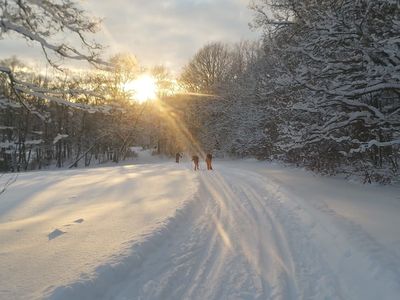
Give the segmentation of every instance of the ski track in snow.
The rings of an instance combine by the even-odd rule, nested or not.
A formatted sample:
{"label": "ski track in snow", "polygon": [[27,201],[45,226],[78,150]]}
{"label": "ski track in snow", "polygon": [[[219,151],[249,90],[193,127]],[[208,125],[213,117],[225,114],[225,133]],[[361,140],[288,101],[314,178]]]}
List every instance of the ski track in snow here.
{"label": "ski track in snow", "polygon": [[135,244],[130,253],[117,264],[100,266],[94,279],[81,281],[56,289],[49,298],[54,299],[286,299],[392,299],[400,294],[400,259],[396,253],[384,247],[357,224],[336,212],[323,202],[314,203],[301,198],[287,190],[278,182],[253,171],[221,166],[217,172],[199,172],[197,179],[199,183],[197,195],[164,224],[162,228],[151,234],[140,244]]}

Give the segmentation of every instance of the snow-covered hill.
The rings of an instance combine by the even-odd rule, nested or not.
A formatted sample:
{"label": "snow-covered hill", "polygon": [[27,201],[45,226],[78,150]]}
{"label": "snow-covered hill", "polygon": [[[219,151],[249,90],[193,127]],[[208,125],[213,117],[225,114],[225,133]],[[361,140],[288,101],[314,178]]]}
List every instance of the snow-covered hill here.
{"label": "snow-covered hill", "polygon": [[[0,197],[0,299],[35,299],[51,293],[54,288],[74,282],[94,279],[96,268],[101,265],[118,263],[120,258],[130,253],[131,246],[144,240],[164,223],[168,217],[173,216],[186,200],[192,199],[196,188],[195,176],[188,170],[183,170],[166,165],[141,165],[90,169],[86,170],[35,172],[18,175],[17,179]],[[13,174],[1,176],[1,188]]]}
{"label": "snow-covered hill", "polygon": [[305,171],[250,161],[218,162],[213,173],[202,170],[196,173],[190,169],[190,164],[158,163],[141,165],[68,171],[40,172],[20,174],[13,183],[13,174],[3,175],[0,179],[0,189],[7,184],[7,189],[0,197],[0,298],[5,299],[315,299],[396,299],[400,293],[400,192],[398,187],[365,186],[338,179],[317,177]]}

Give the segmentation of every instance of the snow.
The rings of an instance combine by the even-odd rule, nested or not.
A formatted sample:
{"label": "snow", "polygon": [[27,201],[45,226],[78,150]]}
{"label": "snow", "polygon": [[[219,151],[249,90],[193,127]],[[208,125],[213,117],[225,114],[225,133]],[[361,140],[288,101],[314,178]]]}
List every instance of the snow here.
{"label": "snow", "polygon": [[42,143],[43,143],[43,139],[39,139],[35,140],[29,140],[25,141],[25,145],[38,145]]}
{"label": "snow", "polygon": [[15,143],[13,142],[6,141],[4,142],[0,142],[0,148],[7,148],[15,146]]}
{"label": "snow", "polygon": [[[303,170],[255,161],[225,161],[215,163],[213,172],[193,172],[189,160],[180,164],[156,161],[147,153],[147,163],[142,165],[63,171],[21,173],[0,197],[0,299],[11,299],[256,299],[396,299],[400,293],[400,189],[396,186],[367,186],[337,178],[320,177]],[[15,175],[7,174],[0,177],[0,187]]]}
{"label": "snow", "polygon": [[55,144],[61,140],[66,138],[70,135],[66,134],[61,134],[59,132],[55,138],[54,137],[53,144]]}
{"label": "snow", "polygon": [[[18,178],[0,197],[0,275],[0,299],[40,299],[50,293],[54,288],[74,282],[93,279],[97,266],[117,260],[133,244],[144,240],[146,232],[152,232],[162,225],[165,219],[175,214],[196,189],[192,173],[188,170],[182,170],[165,165],[144,165],[84,170],[35,172],[20,174]],[[0,178],[0,188],[12,175],[6,174]]]}
{"label": "snow", "polygon": [[[19,108],[21,107],[20,103],[15,102],[10,100],[10,99],[5,98],[1,98],[1,95],[0,98],[0,107],[1,109],[12,108]],[[3,127],[2,125],[2,129],[6,129]],[[9,129],[11,129],[10,127]]]}

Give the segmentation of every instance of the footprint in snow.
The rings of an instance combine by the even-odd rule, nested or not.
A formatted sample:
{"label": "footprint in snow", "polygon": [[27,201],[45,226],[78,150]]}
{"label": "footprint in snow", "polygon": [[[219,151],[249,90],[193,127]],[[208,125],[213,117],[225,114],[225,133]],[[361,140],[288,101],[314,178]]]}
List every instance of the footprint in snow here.
{"label": "footprint in snow", "polygon": [[61,235],[65,234],[67,232],[62,231],[58,229],[55,229],[55,230],[48,234],[48,239],[51,240],[56,238],[60,236]]}
{"label": "footprint in snow", "polygon": [[[74,221],[73,222],[73,223],[78,224],[85,222],[84,221],[84,219],[82,218],[80,218]],[[69,227],[75,225],[71,223],[69,224],[62,225],[65,227]]]}

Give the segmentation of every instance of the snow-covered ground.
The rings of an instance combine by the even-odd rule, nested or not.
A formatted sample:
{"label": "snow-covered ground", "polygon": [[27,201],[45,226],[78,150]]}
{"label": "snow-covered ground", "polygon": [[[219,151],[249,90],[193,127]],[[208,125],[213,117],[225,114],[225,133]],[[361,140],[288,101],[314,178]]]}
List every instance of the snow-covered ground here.
{"label": "snow-covered ground", "polygon": [[[0,197],[0,299],[310,299],[398,299],[400,292],[400,188],[387,186],[366,186],[338,179],[318,177],[306,171],[253,161],[228,161],[216,163],[214,172],[191,171],[189,161],[179,165],[170,162],[149,163],[140,165],[65,171],[21,173]],[[0,177],[0,190],[12,177],[12,173]]]}
{"label": "snow-covered ground", "polygon": [[[109,168],[99,168],[84,170],[35,172],[18,175],[17,179],[0,197],[0,299],[35,299],[51,294],[54,288],[74,282],[94,279],[97,266],[118,263],[119,259],[129,253],[133,244],[141,242],[163,225],[167,218],[175,215],[177,209],[182,207],[184,201],[193,198],[193,194],[196,190],[194,175],[188,170],[183,170],[165,165],[140,165]],[[0,180],[0,188],[8,178],[14,175],[4,175]]]}

